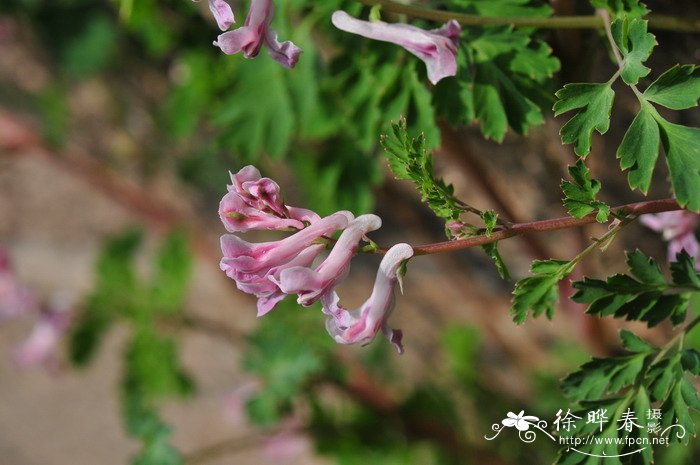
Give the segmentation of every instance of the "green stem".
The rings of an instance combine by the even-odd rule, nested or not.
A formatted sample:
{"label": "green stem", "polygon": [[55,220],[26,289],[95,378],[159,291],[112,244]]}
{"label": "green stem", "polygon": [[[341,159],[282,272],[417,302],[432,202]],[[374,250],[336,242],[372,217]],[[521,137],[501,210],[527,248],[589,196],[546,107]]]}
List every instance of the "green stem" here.
{"label": "green stem", "polygon": [[[486,17],[443,10],[439,10],[417,5],[405,4],[390,0],[357,0],[361,3],[369,6],[380,5],[384,11],[395,13],[417,18],[440,22],[444,22],[454,19],[464,26],[505,25],[509,24],[518,27],[535,27],[545,29],[599,29],[604,28],[604,22],[599,15],[573,16],[533,17],[529,18],[519,17]],[[680,18],[657,15],[649,15],[649,27],[654,29],[684,32],[700,32],[700,20],[696,19]]]}

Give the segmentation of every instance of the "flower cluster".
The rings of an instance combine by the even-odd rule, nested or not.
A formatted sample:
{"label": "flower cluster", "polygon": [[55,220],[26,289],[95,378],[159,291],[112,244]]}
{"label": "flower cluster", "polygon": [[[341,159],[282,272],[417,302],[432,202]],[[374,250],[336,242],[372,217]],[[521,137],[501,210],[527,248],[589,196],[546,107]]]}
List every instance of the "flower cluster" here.
{"label": "flower cluster", "polygon": [[[429,79],[434,85],[445,77],[457,75],[457,45],[461,30],[459,23],[452,19],[438,29],[424,30],[412,25],[400,23],[391,24],[380,21],[361,21],[342,11],[335,11],[332,16],[332,24],[341,30],[372,39],[392,43],[402,47],[425,62]],[[256,57],[263,45],[267,47],[269,55],[288,69],[296,65],[302,50],[290,41],[280,43],[275,32],[269,28],[274,14],[274,5],[272,0],[252,0],[244,26],[228,31],[235,22],[233,11],[225,0],[208,0],[210,9],[220,29],[225,32],[219,35],[214,44],[226,54],[231,55],[242,51],[246,58]]]}
{"label": "flower cluster", "polygon": [[209,6],[221,30],[226,32],[220,34],[214,44],[220,48],[225,54],[231,55],[242,51],[246,58],[253,58],[258,55],[262,47],[266,46],[271,57],[287,68],[292,68],[296,65],[302,50],[291,41],[279,42],[275,31],[269,27],[274,14],[274,6],[272,0],[252,0],[244,25],[236,29],[228,31],[229,27],[235,22],[234,16],[230,6],[223,0],[209,0]]}
{"label": "flower cluster", "polygon": [[640,222],[649,228],[662,234],[663,238],[668,242],[668,261],[675,261],[677,254],[684,250],[692,257],[694,257],[696,262],[696,266],[700,271],[700,244],[695,234],[695,230],[700,219],[700,215],[687,211],[673,211],[654,214],[650,214],[644,215],[640,218]]}
{"label": "flower cluster", "polygon": [[[251,244],[233,233],[221,236],[222,259],[219,267],[234,281],[240,290],[257,297],[257,315],[262,316],[269,312],[288,295],[296,295],[298,303],[305,307],[320,301],[327,318],[326,327],[333,338],[341,344],[369,343],[380,330],[395,346],[399,352],[403,351],[400,331],[389,329],[386,321],[394,306],[394,287],[400,280],[400,266],[414,254],[412,248],[406,244],[395,245],[385,254],[378,271],[373,291],[365,303],[355,310],[349,311],[340,305],[335,288],[348,274],[351,261],[365,235],[381,227],[381,220],[378,216],[369,214],[356,217],[348,211],[340,211],[325,217],[305,209],[285,205],[280,194],[279,185],[270,179],[262,177],[257,169],[249,165],[231,175],[232,183],[220,203],[219,214],[226,229],[232,233],[262,230],[292,231],[291,235],[276,241]],[[327,246],[333,246],[325,259],[314,265]],[[331,238],[338,231],[342,231],[337,241]]]}

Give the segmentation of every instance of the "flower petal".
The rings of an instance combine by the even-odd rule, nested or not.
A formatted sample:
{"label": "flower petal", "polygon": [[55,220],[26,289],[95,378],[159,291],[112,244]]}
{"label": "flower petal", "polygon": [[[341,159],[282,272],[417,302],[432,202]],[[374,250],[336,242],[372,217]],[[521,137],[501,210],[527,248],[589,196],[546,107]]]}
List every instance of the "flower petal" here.
{"label": "flower petal", "polygon": [[457,49],[454,41],[459,35],[460,25],[455,21],[451,21],[441,28],[433,31],[427,31],[408,24],[391,24],[378,21],[372,22],[359,20],[342,11],[335,11],[332,16],[332,23],[341,30],[372,39],[393,43],[402,47],[425,62],[429,80],[434,84],[446,77],[456,75],[457,69],[456,57]]}

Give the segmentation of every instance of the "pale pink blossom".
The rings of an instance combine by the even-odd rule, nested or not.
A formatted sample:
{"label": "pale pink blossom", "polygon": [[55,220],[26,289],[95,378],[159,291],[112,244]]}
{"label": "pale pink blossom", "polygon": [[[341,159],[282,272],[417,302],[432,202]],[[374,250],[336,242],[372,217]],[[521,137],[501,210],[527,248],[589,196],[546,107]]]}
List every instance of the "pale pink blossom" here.
{"label": "pale pink blossom", "polygon": [[393,309],[395,301],[394,296],[395,285],[400,282],[399,272],[402,264],[413,255],[413,249],[407,244],[397,244],[388,250],[381,262],[376,278],[373,290],[369,298],[355,310],[349,311],[338,304],[339,298],[335,292],[324,295],[322,301],[324,312],[329,316],[326,323],[326,328],[335,341],[342,344],[367,343],[371,342],[379,330],[390,340],[399,353],[403,353],[402,338],[402,331],[389,328],[387,320]]}
{"label": "pale pink blossom", "polygon": [[676,261],[677,254],[684,250],[692,257],[694,257],[696,262],[696,268],[700,269],[700,244],[695,234],[695,230],[698,224],[700,216],[694,213],[683,210],[681,211],[664,212],[656,214],[648,214],[640,217],[640,222],[649,228],[657,232],[661,233],[663,238],[668,242],[668,261]]}
{"label": "pale pink blossom", "polygon": [[298,294],[298,303],[304,306],[308,306],[314,303],[323,295],[331,291],[337,283],[345,279],[349,270],[351,260],[357,251],[361,239],[369,232],[377,230],[381,227],[381,220],[378,216],[371,214],[356,217],[343,232],[326,259],[314,269],[306,267],[289,267],[280,272],[278,284],[282,292],[289,294]]}
{"label": "pale pink blossom", "polygon": [[[217,23],[217,24],[222,31],[226,31],[231,25],[235,23],[235,20],[233,12],[229,4],[224,0],[208,0],[209,8]],[[196,2],[200,0],[192,0]]]}
{"label": "pale pink blossom", "polygon": [[275,32],[269,28],[274,14],[274,6],[271,0],[251,0],[251,5],[244,26],[221,34],[214,43],[226,54],[235,54],[242,51],[246,58],[252,58],[257,56],[261,48],[265,45],[271,57],[284,66],[290,68],[295,66],[301,53],[301,49],[291,42],[287,41],[280,43]]}
{"label": "pale pink blossom", "polygon": [[234,235],[225,235],[220,239],[223,255],[220,266],[230,278],[235,280],[238,288],[244,292],[254,295],[258,298],[258,317],[267,313],[287,295],[280,290],[276,282],[285,269],[291,267],[308,267],[323,249],[323,244],[315,244],[314,242],[339,230],[344,229],[353,218],[350,212],[338,212],[327,217],[320,219],[298,232],[278,241],[259,243],[250,243]]}
{"label": "pale pink blossom", "polygon": [[260,173],[255,167],[248,165],[235,174],[231,174],[232,184],[228,186],[228,193],[223,197],[219,207],[219,215],[224,225],[229,232],[244,232],[257,229],[279,230],[289,228],[302,229],[305,223],[310,223],[320,218],[313,211],[285,205],[281,197],[279,185],[270,179],[261,177]]}
{"label": "pale pink blossom", "polygon": [[263,445],[262,452],[269,461],[276,464],[283,464],[298,461],[300,457],[310,454],[313,450],[313,444],[309,437],[298,429],[283,426],[282,430],[266,438]]}
{"label": "pale pink blossom", "polygon": [[459,23],[452,19],[439,29],[425,30],[411,25],[398,23],[391,24],[380,21],[365,21],[359,20],[342,11],[335,11],[332,16],[332,23],[338,28],[344,31],[360,35],[371,39],[393,43],[402,47],[425,62],[429,80],[434,84],[446,77],[456,75],[457,69],[457,43],[461,30]]}
{"label": "pale pink blossom", "polygon": [[26,340],[13,350],[12,356],[14,361],[20,366],[25,367],[41,364],[53,369],[57,364],[56,349],[67,331],[71,320],[71,314],[72,300],[62,295],[55,295],[50,303],[43,309],[32,331]]}
{"label": "pale pink blossom", "polygon": [[227,393],[223,401],[223,412],[225,420],[238,427],[247,426],[246,404],[261,388],[261,383],[253,379],[245,382],[234,388],[231,392]]}
{"label": "pale pink blossom", "polygon": [[35,309],[37,305],[37,301],[34,295],[29,289],[16,279],[11,266],[9,255],[5,249],[0,248],[0,321],[16,317],[30,312]]}

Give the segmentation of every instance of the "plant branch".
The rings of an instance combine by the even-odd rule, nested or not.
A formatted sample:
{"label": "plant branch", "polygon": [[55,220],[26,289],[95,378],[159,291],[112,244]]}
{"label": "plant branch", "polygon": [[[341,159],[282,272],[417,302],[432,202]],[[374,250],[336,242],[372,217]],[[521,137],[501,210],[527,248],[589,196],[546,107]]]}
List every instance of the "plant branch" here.
{"label": "plant branch", "polygon": [[[445,22],[454,19],[464,26],[506,25],[510,24],[516,27],[535,27],[545,29],[599,29],[604,28],[604,20],[598,15],[538,17],[488,17],[429,8],[417,5],[408,5],[391,0],[356,0],[368,6],[380,5],[384,11],[406,15],[411,17],[441,22]],[[660,15],[648,15],[649,27],[654,29],[696,33],[700,31],[700,19],[675,17]]]}
{"label": "plant branch", "polygon": [[[597,222],[594,213],[583,218],[565,217],[532,222],[515,224],[507,228],[496,230],[490,236],[482,235],[456,240],[422,245],[413,247],[415,255],[426,255],[460,250],[491,243],[525,234],[574,228]],[[612,208],[612,212],[617,215],[638,215],[680,210],[682,209],[674,199],[664,199],[627,204]],[[385,253],[388,249],[380,248],[377,253]]]}

